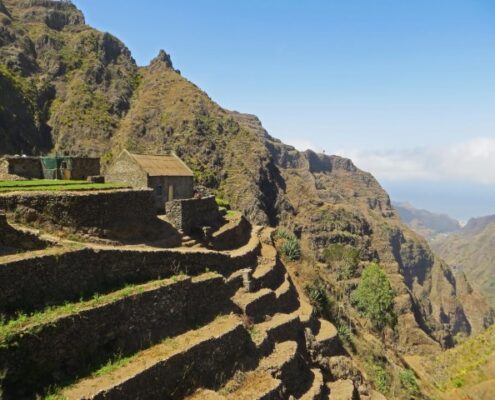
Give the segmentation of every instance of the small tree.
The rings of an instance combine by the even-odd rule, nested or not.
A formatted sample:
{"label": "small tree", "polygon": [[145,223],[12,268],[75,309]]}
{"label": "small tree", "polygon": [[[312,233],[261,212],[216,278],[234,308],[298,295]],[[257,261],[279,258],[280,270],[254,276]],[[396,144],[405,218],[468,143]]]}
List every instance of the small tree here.
{"label": "small tree", "polygon": [[370,320],[374,327],[381,331],[386,326],[394,327],[396,323],[396,316],[393,309],[394,303],[394,294],[387,276],[380,266],[375,263],[370,263],[365,269],[361,277],[358,287],[352,294],[352,300],[356,307],[362,314]]}

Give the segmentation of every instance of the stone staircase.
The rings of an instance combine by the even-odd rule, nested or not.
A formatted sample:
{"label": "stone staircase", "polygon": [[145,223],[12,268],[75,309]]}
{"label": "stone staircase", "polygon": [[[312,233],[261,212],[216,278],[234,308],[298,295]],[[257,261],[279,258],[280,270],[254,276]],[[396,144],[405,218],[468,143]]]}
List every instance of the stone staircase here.
{"label": "stone staircase", "polygon": [[[150,251],[145,262],[136,267],[146,271],[147,282],[140,275],[133,283],[124,282],[118,287],[112,282],[112,290],[106,290],[101,279],[101,291],[93,287],[93,296],[74,301],[74,295],[66,288],[67,303],[44,292],[36,298],[45,299],[45,308],[38,306],[36,313],[6,325],[0,332],[0,378],[2,399],[32,399],[54,391],[57,399],[325,399],[342,400],[360,399],[355,382],[335,379],[327,366],[326,358],[342,354],[335,327],[327,321],[316,318],[311,307],[297,290],[271,242],[271,229],[253,228],[250,242],[239,249],[227,252],[197,252],[208,267],[188,266],[183,260],[197,263],[195,249],[177,250],[176,256],[182,263],[174,263],[173,251]],[[175,275],[158,262],[161,254],[166,265],[172,264]],[[38,270],[43,270],[43,257],[35,259]],[[21,283],[12,282],[14,290],[25,291]],[[105,250],[99,249],[97,253],[104,260],[109,260]],[[122,257],[133,256],[132,250],[121,250]],[[111,266],[116,274],[119,267]],[[52,268],[49,273],[60,273]],[[21,301],[18,311],[23,311]]]}

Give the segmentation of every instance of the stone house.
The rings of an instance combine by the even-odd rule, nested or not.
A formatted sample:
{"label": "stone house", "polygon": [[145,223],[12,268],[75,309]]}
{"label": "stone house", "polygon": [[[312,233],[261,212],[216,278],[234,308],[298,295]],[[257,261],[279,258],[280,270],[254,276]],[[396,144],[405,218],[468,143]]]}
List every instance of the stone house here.
{"label": "stone house", "polygon": [[5,155],[0,158],[0,179],[4,180],[24,178],[27,179],[43,179],[43,173],[40,158],[38,157],[17,156]]}
{"label": "stone house", "polygon": [[74,180],[85,180],[90,176],[95,176],[100,175],[100,158],[65,156],[53,156],[35,157],[6,155],[0,158],[0,179],[51,179]]}
{"label": "stone house", "polygon": [[165,155],[151,155],[135,154],[128,151],[124,150],[116,159],[108,169],[105,177],[108,182],[120,182],[125,183],[135,188],[152,188],[154,192],[156,209],[161,211],[165,210],[165,202],[177,199],[187,199],[193,197],[193,173],[181,159],[172,153]]}
{"label": "stone house", "polygon": [[81,180],[85,180],[91,176],[96,176],[100,175],[100,159],[98,158],[67,156],[48,156],[40,158],[43,171],[43,175],[45,179]]}

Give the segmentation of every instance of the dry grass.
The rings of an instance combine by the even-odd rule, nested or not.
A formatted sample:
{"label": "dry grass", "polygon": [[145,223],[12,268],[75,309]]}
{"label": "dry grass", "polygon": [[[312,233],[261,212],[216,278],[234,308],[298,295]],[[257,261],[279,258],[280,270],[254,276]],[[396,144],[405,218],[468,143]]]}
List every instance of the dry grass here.
{"label": "dry grass", "polygon": [[[437,397],[444,399],[454,399],[471,398],[476,391],[495,393],[495,326],[491,326],[485,332],[470,339],[454,348],[434,356],[427,357],[415,361],[414,365],[424,382]],[[477,396],[472,398],[490,400],[494,397]]]}

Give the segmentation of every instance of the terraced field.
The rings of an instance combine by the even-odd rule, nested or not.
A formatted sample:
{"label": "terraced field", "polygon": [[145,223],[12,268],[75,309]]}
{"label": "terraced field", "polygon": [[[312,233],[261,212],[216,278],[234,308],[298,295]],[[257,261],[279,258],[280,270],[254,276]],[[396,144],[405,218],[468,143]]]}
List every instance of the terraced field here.
{"label": "terraced field", "polygon": [[[0,281],[8,294],[0,297],[0,311],[6,315],[0,328],[0,352],[1,388],[4,399],[126,399],[290,399],[372,399],[375,395],[358,393],[359,382],[335,380],[328,368],[330,357],[343,355],[335,327],[327,321],[316,318],[311,307],[298,292],[272,244],[270,228],[252,228],[249,242],[234,250],[218,251],[196,248],[167,250],[152,248],[79,248],[53,254],[25,253],[17,258],[5,258],[0,268]],[[45,284],[36,284],[28,277],[36,272]],[[123,263],[109,262],[118,254]],[[78,258],[77,268],[70,261]]]}

